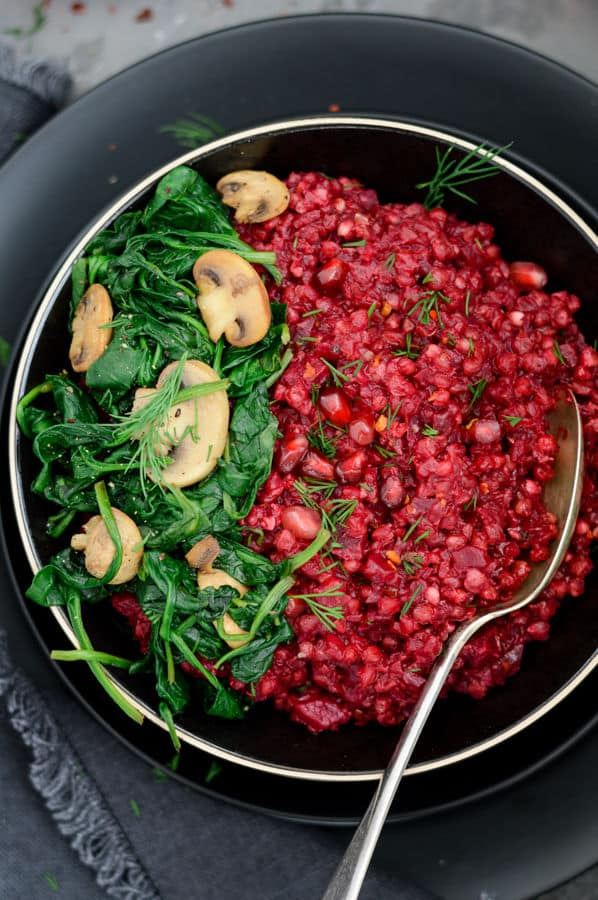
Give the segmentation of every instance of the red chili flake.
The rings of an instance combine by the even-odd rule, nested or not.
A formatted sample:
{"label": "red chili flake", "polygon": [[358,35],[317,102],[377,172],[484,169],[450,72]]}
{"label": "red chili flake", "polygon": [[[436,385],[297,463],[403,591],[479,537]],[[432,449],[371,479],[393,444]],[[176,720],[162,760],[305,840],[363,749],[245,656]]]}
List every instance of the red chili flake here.
{"label": "red chili flake", "polygon": [[108,144],[107,148],[109,152],[114,152],[117,148],[117,144],[115,143],[112,143]]}
{"label": "red chili flake", "polygon": [[150,20],[153,18],[154,14],[152,9],[148,7],[143,9],[134,17],[137,22],[145,22]]}
{"label": "red chili flake", "polygon": [[234,0],[222,0],[222,4],[224,7],[231,8],[234,6]]}
{"label": "red chili flake", "polygon": [[330,103],[328,107],[328,111],[332,113],[334,113],[339,112],[341,108],[339,104],[337,103]]}
{"label": "red chili flake", "polygon": [[86,4],[81,2],[75,2],[71,4],[71,12],[75,14],[79,14],[86,11]]}
{"label": "red chili flake", "polygon": [[117,8],[116,4],[112,3],[111,3],[107,5],[107,10],[109,14],[113,14],[117,12]]}

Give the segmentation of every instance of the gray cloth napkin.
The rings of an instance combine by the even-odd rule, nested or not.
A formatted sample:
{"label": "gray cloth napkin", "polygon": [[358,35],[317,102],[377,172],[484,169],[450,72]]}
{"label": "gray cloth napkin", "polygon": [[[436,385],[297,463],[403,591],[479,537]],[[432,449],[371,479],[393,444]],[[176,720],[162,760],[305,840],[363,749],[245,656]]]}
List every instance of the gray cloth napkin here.
{"label": "gray cloth napkin", "polygon": [[[100,900],[106,896],[126,900],[318,900],[343,851],[337,836],[324,830],[285,823],[212,800],[170,779],[158,779],[154,770],[99,726],[70,695],[47,664],[30,665],[30,660],[43,652],[23,627],[16,597],[9,592],[0,603],[0,685],[0,849],[0,900],[41,900],[54,895],[72,900]],[[44,62],[18,61],[11,50],[0,46],[0,161],[62,105],[69,91],[69,76],[60,68]],[[430,900],[428,894],[372,871],[362,894],[363,900]],[[26,661],[33,678],[14,663],[13,658]]]}

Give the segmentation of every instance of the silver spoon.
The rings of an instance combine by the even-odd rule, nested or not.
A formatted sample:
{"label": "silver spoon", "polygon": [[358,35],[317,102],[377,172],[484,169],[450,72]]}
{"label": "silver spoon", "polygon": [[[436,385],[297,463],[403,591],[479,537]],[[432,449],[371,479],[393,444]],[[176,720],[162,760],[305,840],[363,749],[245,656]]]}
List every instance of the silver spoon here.
{"label": "silver spoon", "polygon": [[436,700],[460,652],[475,633],[486,624],[530,603],[543,591],[556,573],[564,557],[575,527],[581,496],[583,477],[583,439],[581,418],[577,404],[572,396],[558,400],[555,410],[548,416],[550,429],[560,443],[553,478],[545,485],[543,498],[545,505],[557,518],[559,532],[548,559],[533,566],[525,581],[510,600],[478,613],[474,618],[458,626],[446,643],[434,666],[414,708],[403,729],[392,758],[383,774],[377,790],[322,899],[327,900],[357,900],[374,850],[405,769]]}

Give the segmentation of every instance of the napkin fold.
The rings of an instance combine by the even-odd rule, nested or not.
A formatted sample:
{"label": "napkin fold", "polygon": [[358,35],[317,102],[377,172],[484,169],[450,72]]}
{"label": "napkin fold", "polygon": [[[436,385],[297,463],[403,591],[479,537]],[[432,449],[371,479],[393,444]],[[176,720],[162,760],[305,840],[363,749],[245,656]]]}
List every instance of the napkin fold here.
{"label": "napkin fold", "polygon": [[[8,633],[0,628],[0,822],[0,897],[15,900],[46,900],[53,892],[70,900],[100,900],[103,896],[128,900],[318,900],[341,857],[342,845],[332,832],[278,821],[215,801],[170,779],[158,781],[149,766],[105,731],[69,694],[52,672],[38,686],[12,661],[9,649],[11,627],[7,607],[16,607],[16,597],[5,596],[0,607],[0,623],[8,624]],[[62,106],[71,86],[68,72],[59,64],[18,58],[12,48],[0,45],[0,162]],[[393,878],[370,872],[361,900],[431,900],[430,895]],[[41,652],[31,637],[30,653]]]}
{"label": "napkin fold", "polygon": [[4,161],[11,152],[60,108],[66,102],[71,86],[71,78],[66,69],[59,63],[33,60],[27,57],[19,58],[13,48],[7,45],[0,45],[0,162]]}

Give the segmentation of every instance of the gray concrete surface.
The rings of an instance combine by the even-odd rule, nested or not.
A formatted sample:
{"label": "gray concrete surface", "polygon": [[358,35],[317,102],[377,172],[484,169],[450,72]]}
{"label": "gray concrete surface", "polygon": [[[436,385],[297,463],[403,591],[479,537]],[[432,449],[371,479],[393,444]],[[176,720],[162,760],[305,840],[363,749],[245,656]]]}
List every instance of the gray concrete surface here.
{"label": "gray concrete surface", "polygon": [[318,12],[382,12],[426,17],[469,26],[515,41],[564,63],[598,82],[598,54],[595,49],[598,32],[598,4],[593,0],[145,0],[91,0],[85,3],[73,3],[68,0],[47,0],[38,4],[44,21],[34,34],[17,36],[6,35],[6,29],[20,28],[25,33],[35,22],[32,0],[0,0],[0,31],[20,52],[62,59],[68,65],[74,80],[74,95],[80,94],[134,62],[176,43],[212,31],[263,18]]}

